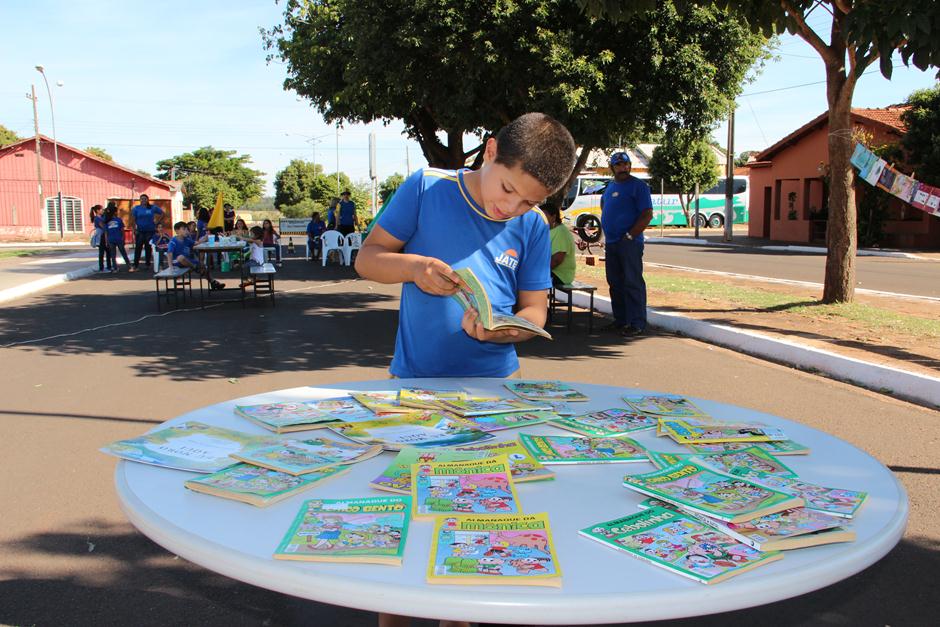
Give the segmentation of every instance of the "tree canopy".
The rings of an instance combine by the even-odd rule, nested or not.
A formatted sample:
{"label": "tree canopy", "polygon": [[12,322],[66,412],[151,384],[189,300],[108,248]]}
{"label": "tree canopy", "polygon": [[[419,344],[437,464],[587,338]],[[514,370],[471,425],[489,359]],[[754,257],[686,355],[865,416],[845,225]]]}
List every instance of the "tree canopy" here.
{"label": "tree canopy", "polygon": [[[649,164],[649,171],[652,178],[666,181],[669,185],[678,189],[681,207],[688,221],[689,213],[689,204],[698,185],[701,192],[715,185],[718,179],[718,163],[710,144],[706,140],[692,136],[690,132],[675,132],[667,135],[662,143],[654,149]],[[658,182],[651,185],[654,190],[658,188]]]}
{"label": "tree canopy", "polygon": [[312,163],[301,159],[294,159],[286,167],[275,174],[274,184],[275,192],[275,206],[280,210],[303,203],[303,208],[297,211],[304,211],[309,216],[311,210],[324,210],[333,199],[339,196],[341,191],[348,189],[352,192],[353,185],[347,174],[340,172],[338,185],[336,173],[325,173],[321,165]]}
{"label": "tree canopy", "polygon": [[0,124],[0,147],[8,145],[16,142],[21,139],[16,133],[4,126]]}
{"label": "tree canopy", "polygon": [[478,147],[464,147],[464,134],[485,136],[526,111],[543,111],[563,121],[583,148],[612,145],[621,137],[625,142],[665,125],[684,127],[702,134],[726,113],[749,67],[760,56],[763,39],[718,8],[698,8],[680,14],[669,1],[618,24],[585,16],[575,0],[338,0],[327,3],[310,0],[287,0],[282,23],[263,33],[270,58],[286,61],[288,75],[283,86],[307,97],[328,121],[364,122],[402,120],[432,166],[461,167]]}
{"label": "tree canopy", "polygon": [[916,174],[917,180],[936,186],[940,186],[940,85],[913,92],[905,102],[911,107],[900,116],[907,127],[907,131],[902,141],[907,162]]}
{"label": "tree canopy", "polygon": [[85,152],[92,154],[98,157],[107,161],[113,161],[113,157],[105,150],[102,148],[93,146],[85,147]]}
{"label": "tree canopy", "polygon": [[248,167],[252,157],[245,154],[236,156],[236,150],[221,150],[209,146],[156,162],[157,178],[168,181],[175,175],[176,180],[183,180],[184,204],[205,207],[213,207],[218,190],[222,191],[227,202],[235,206],[260,197],[263,189],[263,172]]}
{"label": "tree canopy", "polygon": [[380,204],[384,204],[394,193],[398,188],[404,182],[405,178],[402,174],[396,172],[385,179],[379,186],[379,200]]}

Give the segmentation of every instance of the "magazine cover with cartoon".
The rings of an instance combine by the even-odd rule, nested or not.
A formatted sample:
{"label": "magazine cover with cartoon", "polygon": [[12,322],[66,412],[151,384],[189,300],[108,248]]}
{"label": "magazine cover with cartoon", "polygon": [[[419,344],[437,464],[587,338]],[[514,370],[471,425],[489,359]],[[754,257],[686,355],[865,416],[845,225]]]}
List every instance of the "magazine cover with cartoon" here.
{"label": "magazine cover with cartoon", "polygon": [[415,518],[426,518],[445,513],[511,514],[521,512],[510,473],[508,460],[505,455],[497,457],[463,461],[417,464],[412,466],[413,483],[412,490]]}

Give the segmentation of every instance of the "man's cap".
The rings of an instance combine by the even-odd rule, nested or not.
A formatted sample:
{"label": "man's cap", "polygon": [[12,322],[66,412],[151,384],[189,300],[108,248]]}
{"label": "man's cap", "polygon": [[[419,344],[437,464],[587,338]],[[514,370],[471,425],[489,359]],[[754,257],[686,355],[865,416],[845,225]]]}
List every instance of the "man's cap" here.
{"label": "man's cap", "polygon": [[609,164],[612,166],[625,163],[631,163],[631,160],[627,152],[622,151],[612,153],[609,159]]}

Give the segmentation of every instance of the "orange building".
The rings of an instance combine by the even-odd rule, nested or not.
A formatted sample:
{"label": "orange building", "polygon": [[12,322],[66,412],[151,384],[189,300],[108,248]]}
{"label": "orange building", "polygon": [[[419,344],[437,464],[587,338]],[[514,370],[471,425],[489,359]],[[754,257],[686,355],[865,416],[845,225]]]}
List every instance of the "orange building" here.
{"label": "orange building", "polygon": [[[757,155],[747,164],[750,171],[749,236],[792,242],[825,244],[826,224],[824,176],[828,167],[828,113],[824,113]],[[940,248],[940,218],[919,210],[897,199],[891,200],[881,245],[900,248]],[[881,109],[852,108],[853,128],[871,136],[875,145],[899,142],[907,130],[899,117],[906,107],[892,106]],[[857,184],[857,201],[865,192],[866,182]]]}

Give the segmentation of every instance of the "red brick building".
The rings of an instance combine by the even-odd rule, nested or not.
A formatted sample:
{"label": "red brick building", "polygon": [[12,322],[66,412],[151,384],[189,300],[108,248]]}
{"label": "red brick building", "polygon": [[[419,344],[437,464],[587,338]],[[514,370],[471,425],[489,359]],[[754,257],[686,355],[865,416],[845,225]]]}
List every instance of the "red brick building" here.
{"label": "red brick building", "polygon": [[[824,113],[757,155],[748,165],[750,171],[749,236],[791,242],[825,244],[826,222],[824,212],[824,175],[828,166],[828,113]],[[890,204],[882,244],[889,247],[908,248],[940,248],[940,219],[894,198]],[[898,142],[907,130],[899,118],[905,107],[894,106],[881,109],[852,108],[853,127],[870,135],[875,145]],[[863,181],[858,187],[857,200],[865,193],[865,185]]]}
{"label": "red brick building", "polygon": [[40,134],[39,158],[37,163],[36,139],[32,137],[0,148],[0,241],[23,240],[33,241],[59,239],[61,214],[66,239],[85,239],[92,229],[88,217],[89,209],[96,204],[104,205],[110,200],[118,201],[119,206],[126,206],[141,194],[148,194],[153,202],[170,211],[168,220],[181,216],[182,198],[179,182],[163,181],[64,144],[58,143],[59,169],[63,208],[60,214],[58,203],[53,140]]}

